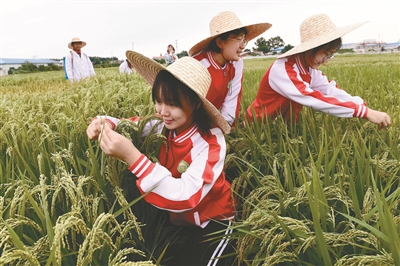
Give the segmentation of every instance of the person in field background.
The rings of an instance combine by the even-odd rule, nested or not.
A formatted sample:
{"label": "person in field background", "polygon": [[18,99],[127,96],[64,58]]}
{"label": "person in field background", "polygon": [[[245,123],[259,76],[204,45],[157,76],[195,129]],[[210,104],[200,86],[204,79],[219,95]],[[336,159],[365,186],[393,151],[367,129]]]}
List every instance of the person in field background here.
{"label": "person in field background", "polygon": [[177,60],[178,60],[178,57],[175,53],[175,49],[173,45],[171,44],[170,43],[167,47],[167,52],[164,56],[164,59],[167,66],[168,66],[173,63]]}
{"label": "person in field background", "polygon": [[65,60],[65,69],[67,77],[71,83],[75,81],[79,81],[82,79],[91,77],[95,76],[95,72],[92,63],[89,58],[85,53],[80,50],[88,44],[84,41],[83,41],[76,37],[74,37],[68,44],[68,48],[71,48],[70,52],[66,55]]}
{"label": "person in field background", "polygon": [[277,60],[271,65],[262,78],[255,100],[247,109],[247,121],[261,120],[267,116],[273,118],[280,116],[287,120],[292,119],[296,122],[303,105],[330,115],[346,118],[354,117],[366,119],[382,128],[391,125],[390,117],[387,113],[374,110],[368,107],[363,99],[358,96],[353,96],[337,86],[336,82],[327,78],[317,67],[332,59],[342,44],[342,36],[366,23],[358,23],[344,27],[337,27],[326,14],[316,14],[305,19],[300,26],[301,43],[287,52],[279,56]]}
{"label": "person in field background", "polygon": [[243,60],[241,55],[248,42],[268,30],[272,25],[269,23],[261,23],[244,25],[239,19],[235,13],[230,11],[225,11],[218,14],[211,19],[209,26],[210,32],[210,36],[192,46],[189,51],[189,55],[201,62],[210,72],[212,79],[211,87],[207,95],[207,99],[213,103],[215,107],[219,110],[231,126],[234,126],[239,113],[242,95],[242,89],[244,70]]}
{"label": "person in field background", "polygon": [[120,73],[123,74],[123,73],[130,74],[133,72],[134,72],[135,74],[136,70],[132,68],[132,66],[128,60],[125,60],[120,64],[119,69]]}
{"label": "person in field background", "polygon": [[[164,134],[167,140],[162,143],[157,156],[159,163],[152,162],[146,155],[141,153],[129,139],[114,131],[122,120],[109,116],[98,116],[92,120],[87,129],[87,135],[92,140],[98,140],[101,148],[105,154],[125,161],[130,171],[137,177],[136,186],[142,194],[146,193],[144,200],[158,208],[169,212],[171,225],[180,229],[183,246],[173,254],[167,249],[165,256],[174,256],[169,265],[226,265],[223,258],[218,259],[230,247],[229,243],[230,225],[234,217],[236,201],[232,195],[230,184],[225,178],[224,165],[226,150],[225,134],[230,133],[230,126],[222,115],[205,97],[210,87],[211,77],[206,68],[198,61],[190,57],[184,57],[167,67],[161,65],[137,52],[127,51],[126,56],[136,70],[152,87],[152,97],[159,118],[146,123],[143,133],[144,138],[149,134]],[[131,121],[140,122],[140,117],[132,117]],[[205,240],[219,236],[220,240],[207,241]],[[216,233],[211,236],[206,236],[211,233]]]}

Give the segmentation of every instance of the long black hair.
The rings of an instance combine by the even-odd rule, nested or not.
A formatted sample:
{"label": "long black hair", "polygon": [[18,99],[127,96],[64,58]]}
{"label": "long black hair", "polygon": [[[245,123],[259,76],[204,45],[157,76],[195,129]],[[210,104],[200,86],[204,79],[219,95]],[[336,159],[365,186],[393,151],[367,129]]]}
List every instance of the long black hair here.
{"label": "long black hair", "polygon": [[202,102],[199,96],[190,88],[185,84],[176,78],[168,71],[162,70],[158,74],[154,82],[152,90],[152,98],[153,102],[162,102],[166,104],[183,108],[182,102],[185,101],[193,108],[192,115],[193,121],[198,127],[201,133],[207,134],[212,127],[212,121],[209,115],[206,111]]}

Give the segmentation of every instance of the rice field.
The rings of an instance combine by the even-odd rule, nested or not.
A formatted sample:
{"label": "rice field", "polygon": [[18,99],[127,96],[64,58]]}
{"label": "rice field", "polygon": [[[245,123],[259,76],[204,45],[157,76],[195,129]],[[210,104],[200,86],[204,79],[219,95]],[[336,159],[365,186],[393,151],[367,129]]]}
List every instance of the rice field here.
{"label": "rice field", "polygon": [[[391,117],[392,124],[389,128],[381,130],[366,120],[338,118],[303,108],[298,124],[286,124],[281,120],[257,122],[250,127],[237,126],[227,138],[228,150],[225,169],[239,203],[234,233],[230,236],[236,241],[236,254],[230,254],[234,265],[400,265],[400,53],[385,54],[339,55],[320,69],[350,94],[361,96],[371,108],[387,112]],[[86,128],[91,119],[98,114],[118,117],[147,116],[154,112],[150,88],[140,76],[120,74],[118,68],[96,69],[97,76],[74,85],[64,80],[63,71],[0,77],[0,214],[0,265],[163,265],[168,262],[167,250],[180,247],[173,241],[175,231],[167,228],[164,222],[167,214],[145,203],[136,189],[134,177],[123,162],[103,155],[98,144],[87,139]],[[242,113],[253,100],[261,77],[274,59],[245,59],[245,75],[243,89]],[[131,139],[140,150],[155,159],[154,148],[160,136],[155,136],[145,141],[141,139],[141,126],[125,122],[117,130]]]}

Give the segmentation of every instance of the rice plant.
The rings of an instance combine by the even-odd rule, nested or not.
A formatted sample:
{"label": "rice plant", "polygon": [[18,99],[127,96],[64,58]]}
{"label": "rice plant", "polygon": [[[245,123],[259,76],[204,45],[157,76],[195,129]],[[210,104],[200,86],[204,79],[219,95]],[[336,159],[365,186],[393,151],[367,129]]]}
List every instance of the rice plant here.
{"label": "rice plant", "polygon": [[[399,54],[378,54],[374,55],[340,55],[320,69],[349,93],[363,97],[371,108],[388,112],[393,124],[385,130],[378,130],[375,125],[361,119],[340,119],[304,108],[297,124],[287,123],[281,119],[260,121],[245,127],[241,124],[243,113],[239,118],[239,123],[227,137],[228,151],[225,169],[239,203],[232,237],[236,242],[235,265],[400,265],[400,156],[399,109],[400,65]],[[65,80],[62,72],[19,75],[0,78],[0,152],[0,265],[162,265],[168,262],[168,248],[175,248],[171,242],[175,232],[164,225],[169,214],[148,205],[136,189],[135,178],[121,161],[105,156],[96,142],[88,140],[85,128],[95,115],[110,115],[116,117],[142,116],[146,119],[154,112],[149,85],[137,74],[121,75],[116,68],[98,69],[96,77],[73,85]],[[261,77],[274,59],[246,59],[242,106],[242,113],[255,97]],[[139,149],[155,160],[154,147],[162,137],[157,135],[144,141],[141,137],[142,124],[135,125],[126,120],[117,130],[132,140]]]}
{"label": "rice plant", "polygon": [[[228,140],[232,152],[227,161],[228,168],[234,169],[230,174],[234,190],[240,199],[240,220],[236,222],[238,262],[247,265],[359,265],[364,263],[370,265],[400,265],[399,235],[400,231],[399,216],[400,189],[399,178],[400,167],[399,156],[400,145],[398,131],[399,112],[399,97],[394,97],[400,84],[398,55],[386,55],[383,60],[374,56],[340,56],[341,62],[327,66],[323,71],[338,82],[350,80],[343,87],[351,93],[362,96],[372,108],[389,112],[393,123],[390,128],[379,131],[373,124],[357,119],[341,119],[304,109],[298,125],[288,124],[279,119],[273,121],[267,120],[255,123],[250,127],[238,126]],[[352,61],[353,57],[360,60],[360,65]],[[385,90],[371,90],[371,87],[385,88]],[[350,67],[343,66],[345,58]],[[249,101],[242,106],[248,106]],[[253,84],[257,82],[247,81]]]}

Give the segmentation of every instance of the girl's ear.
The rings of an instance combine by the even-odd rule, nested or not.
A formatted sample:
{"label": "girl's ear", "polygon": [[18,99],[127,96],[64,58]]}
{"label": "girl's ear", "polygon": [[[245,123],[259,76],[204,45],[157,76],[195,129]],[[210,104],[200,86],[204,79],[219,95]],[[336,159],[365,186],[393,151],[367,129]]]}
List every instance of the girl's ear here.
{"label": "girl's ear", "polygon": [[222,48],[222,44],[223,40],[219,37],[217,37],[216,41],[215,39],[216,46],[220,48],[221,50]]}

